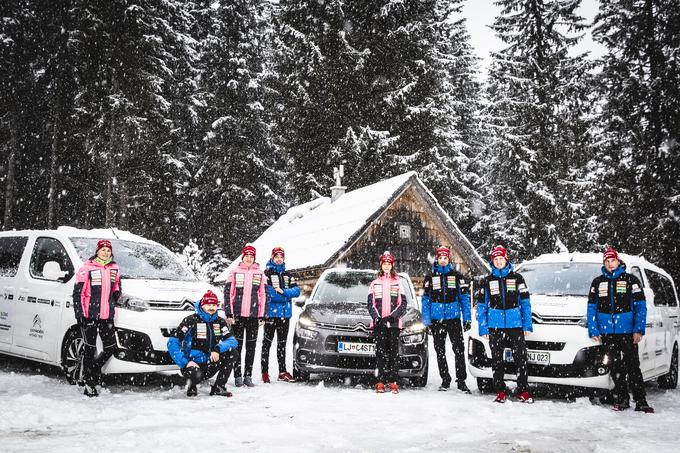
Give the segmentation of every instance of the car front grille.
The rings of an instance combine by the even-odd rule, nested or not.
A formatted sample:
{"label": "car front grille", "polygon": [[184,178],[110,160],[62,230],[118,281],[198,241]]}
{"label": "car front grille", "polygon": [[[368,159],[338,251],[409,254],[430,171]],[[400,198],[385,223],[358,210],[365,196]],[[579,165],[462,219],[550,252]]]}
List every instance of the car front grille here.
{"label": "car front grille", "polygon": [[544,324],[567,325],[579,325],[579,322],[581,322],[582,317],[566,316],[542,316],[536,313],[532,313],[532,321],[537,324]]}
{"label": "car front grille", "polygon": [[193,302],[186,299],[181,301],[152,300],[148,301],[150,309],[154,310],[177,311],[194,311],[195,308]]}

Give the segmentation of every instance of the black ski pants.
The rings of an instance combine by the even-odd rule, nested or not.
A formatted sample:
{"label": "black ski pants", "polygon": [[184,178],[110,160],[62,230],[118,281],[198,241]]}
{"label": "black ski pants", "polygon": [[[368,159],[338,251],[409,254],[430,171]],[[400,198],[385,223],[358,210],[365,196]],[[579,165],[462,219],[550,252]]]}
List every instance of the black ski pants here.
{"label": "black ski pants", "polygon": [[376,362],[378,370],[378,381],[383,383],[396,382],[398,377],[399,335],[400,331],[398,327],[386,327],[383,323],[379,322],[374,328],[374,332],[376,343]]}
{"label": "black ski pants", "polygon": [[252,372],[254,360],[259,326],[258,322],[258,318],[248,317],[236,317],[232,330],[233,335],[238,342],[238,345],[234,359],[234,377],[242,377],[241,354],[245,338],[245,347],[246,351],[245,358],[245,367],[243,375],[248,376],[252,376]]}
{"label": "black ski pants", "polygon": [[464,351],[464,342],[462,324],[460,319],[447,319],[445,320],[433,320],[430,329],[432,333],[439,371],[443,386],[448,386],[451,381],[446,355],[445,346],[447,335],[451,342],[455,360],[456,379],[459,383],[467,378]]}
{"label": "black ski pants", "polygon": [[638,344],[633,343],[633,334],[606,334],[601,336],[607,354],[612,361],[611,375],[615,386],[613,390],[614,404],[629,404],[629,398],[628,385],[632,391],[633,399],[637,402],[646,402],[646,392],[644,386],[644,382],[640,367],[638,348]]}
{"label": "black ski pants", "polygon": [[[80,322],[80,326],[83,339],[82,372],[82,379],[88,385],[92,386],[98,384],[100,379],[102,367],[114,353],[116,348],[115,331],[113,320],[108,319],[104,320],[95,320],[84,318]],[[101,336],[103,347],[103,351],[98,355],[96,355],[96,345],[97,335]]]}
{"label": "black ski pants", "polygon": [[517,393],[528,391],[528,371],[527,367],[528,359],[524,333],[521,328],[498,329],[489,328],[489,338],[492,355],[493,383],[495,392],[507,391],[504,379],[505,369],[504,350],[509,347],[512,351],[513,359],[517,372]]}
{"label": "black ski pants", "polygon": [[270,349],[272,343],[276,334],[277,339],[277,357],[279,374],[287,371],[285,362],[286,356],[286,346],[290,322],[290,318],[271,318],[266,321],[264,328],[264,334],[262,343],[261,360],[261,369],[262,373],[268,373],[268,369]]}

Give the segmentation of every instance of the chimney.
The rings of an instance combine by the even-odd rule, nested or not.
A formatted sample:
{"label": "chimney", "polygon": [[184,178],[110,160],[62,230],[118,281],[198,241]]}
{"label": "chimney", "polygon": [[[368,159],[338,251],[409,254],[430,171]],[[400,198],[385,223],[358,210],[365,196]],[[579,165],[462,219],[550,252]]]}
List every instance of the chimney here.
{"label": "chimney", "polygon": [[334,202],[344,194],[347,188],[346,186],[342,186],[342,178],[344,175],[344,165],[340,163],[339,167],[334,167],[334,177],[336,182],[335,186],[331,187],[331,202]]}

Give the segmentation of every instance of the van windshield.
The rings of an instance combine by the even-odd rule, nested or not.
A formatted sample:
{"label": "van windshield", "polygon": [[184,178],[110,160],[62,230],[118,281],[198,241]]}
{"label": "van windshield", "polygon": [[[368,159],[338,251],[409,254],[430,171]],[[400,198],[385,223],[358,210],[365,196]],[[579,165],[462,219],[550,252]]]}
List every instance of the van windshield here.
{"label": "van windshield", "polygon": [[[314,295],[314,301],[326,304],[340,304],[349,303],[366,304],[370,285],[372,281],[376,278],[378,272],[356,272],[339,271],[327,273],[324,278],[317,283],[318,287]],[[402,292],[406,296],[407,306],[414,307],[409,283],[404,276],[400,276]]]}
{"label": "van windshield", "polygon": [[579,263],[568,262],[564,263],[554,263],[526,264],[519,267],[518,271],[524,278],[531,294],[537,294],[559,296],[587,296],[592,282],[594,278],[600,275],[601,264],[591,263]]}
{"label": "van windshield", "polygon": [[[156,280],[189,281],[197,281],[196,276],[182,265],[175,256],[166,248],[156,244],[111,239],[114,259],[120,268],[122,278]],[[70,238],[82,260],[87,260],[94,256],[98,238]]]}

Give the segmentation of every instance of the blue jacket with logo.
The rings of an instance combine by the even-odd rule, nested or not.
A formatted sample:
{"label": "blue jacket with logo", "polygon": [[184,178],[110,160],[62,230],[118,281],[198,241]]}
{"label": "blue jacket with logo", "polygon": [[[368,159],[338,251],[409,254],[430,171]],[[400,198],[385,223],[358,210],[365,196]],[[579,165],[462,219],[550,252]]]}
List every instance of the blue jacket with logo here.
{"label": "blue jacket with logo", "polygon": [[[267,284],[266,288],[268,300],[266,318],[290,318],[292,315],[292,304],[291,299],[300,295],[301,291],[294,279],[286,270],[285,263],[278,265],[270,259],[266,265],[265,274],[267,278]],[[282,289],[282,295],[275,291],[276,288]]]}
{"label": "blue jacket with logo", "polygon": [[199,301],[195,305],[195,313],[185,318],[180,324],[175,332],[175,336],[168,339],[167,346],[168,352],[172,359],[180,368],[184,368],[191,361],[201,365],[209,362],[211,352],[223,353],[236,348],[238,344],[237,340],[233,337],[225,320],[216,314],[210,315],[200,308]]}
{"label": "blue jacket with logo", "polygon": [[514,272],[514,267],[510,262],[502,269],[497,269],[492,264],[492,272],[481,283],[480,293],[481,299],[477,306],[477,312],[479,328],[479,335],[487,335],[490,328],[498,329],[511,328],[520,328],[524,331],[533,331],[531,314],[530,295],[526,284],[521,274]]}
{"label": "blue jacket with logo", "polygon": [[451,262],[446,266],[441,266],[435,263],[432,268],[431,275],[426,276],[423,284],[425,292],[422,298],[422,315],[423,323],[428,326],[432,324],[432,320],[460,319],[462,314],[463,321],[471,321],[469,285],[462,275],[455,271]]}
{"label": "blue jacket with logo", "polygon": [[601,270],[602,274],[594,279],[590,288],[587,313],[588,325],[588,333],[591,337],[605,334],[627,334],[636,333],[645,334],[647,308],[642,286],[638,278],[631,274],[627,273],[625,264],[621,263],[611,274],[603,266]]}

